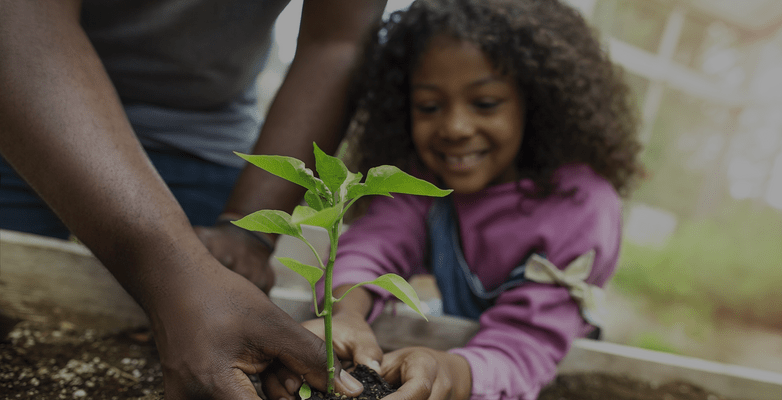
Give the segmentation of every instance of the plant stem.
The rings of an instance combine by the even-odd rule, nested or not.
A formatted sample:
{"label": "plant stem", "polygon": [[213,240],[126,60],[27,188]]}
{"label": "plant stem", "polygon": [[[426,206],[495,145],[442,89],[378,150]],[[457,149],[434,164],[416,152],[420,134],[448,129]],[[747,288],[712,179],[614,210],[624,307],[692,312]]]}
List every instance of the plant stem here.
{"label": "plant stem", "polygon": [[328,374],[327,393],[330,394],[334,393],[334,378],[335,373],[332,336],[332,313],[334,301],[332,284],[333,276],[333,270],[336,254],[339,232],[339,222],[329,230],[330,245],[329,258],[325,273],[324,304],[324,319],[325,341],[327,356]]}

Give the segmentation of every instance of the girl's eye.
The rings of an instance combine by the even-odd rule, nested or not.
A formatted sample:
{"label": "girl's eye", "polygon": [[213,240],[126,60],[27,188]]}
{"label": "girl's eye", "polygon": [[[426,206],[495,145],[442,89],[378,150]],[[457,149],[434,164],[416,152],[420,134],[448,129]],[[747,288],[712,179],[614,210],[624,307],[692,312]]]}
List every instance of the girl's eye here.
{"label": "girl's eye", "polygon": [[490,110],[495,108],[501,104],[501,101],[497,100],[480,100],[473,103],[474,107],[480,110]]}
{"label": "girl's eye", "polygon": [[427,103],[425,104],[419,104],[415,105],[415,109],[420,113],[429,114],[437,112],[439,110],[439,106],[436,104]]}

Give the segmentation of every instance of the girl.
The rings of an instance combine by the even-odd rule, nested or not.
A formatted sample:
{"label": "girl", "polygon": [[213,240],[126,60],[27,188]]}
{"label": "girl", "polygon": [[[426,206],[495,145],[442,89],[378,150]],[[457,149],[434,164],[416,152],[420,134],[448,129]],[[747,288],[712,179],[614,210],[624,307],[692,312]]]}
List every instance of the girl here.
{"label": "girl", "polygon": [[[377,164],[393,164],[455,191],[444,199],[400,195],[373,199],[365,215],[355,221],[340,239],[334,278],[338,296],[354,284],[392,271],[406,278],[418,273],[433,273],[442,294],[445,313],[479,320],[481,329],[466,346],[445,352],[413,347],[382,355],[366,320],[372,320],[392,296],[376,287],[353,290],[335,309],[335,347],[340,357],[375,366],[390,381],[404,384],[393,398],[469,399],[535,399],[541,388],[555,377],[556,367],[576,337],[585,335],[598,324],[594,293],[612,276],[619,252],[621,217],[620,194],[627,194],[641,168],[636,159],[640,147],[635,137],[635,118],[628,103],[627,88],[579,13],[556,0],[417,0],[407,11],[395,13],[376,30],[356,79],[353,93],[352,160],[363,173]],[[321,330],[323,324],[309,323],[311,330]]]}

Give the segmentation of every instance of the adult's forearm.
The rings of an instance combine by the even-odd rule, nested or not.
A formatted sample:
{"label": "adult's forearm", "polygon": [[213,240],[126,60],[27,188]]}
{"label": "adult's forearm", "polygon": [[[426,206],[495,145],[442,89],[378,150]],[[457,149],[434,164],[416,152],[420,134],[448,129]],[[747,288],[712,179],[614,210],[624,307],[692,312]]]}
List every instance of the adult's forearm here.
{"label": "adult's forearm", "polygon": [[[343,122],[343,109],[345,101],[345,88],[356,50],[347,45],[337,51],[328,48],[314,49],[310,51],[302,50],[305,54],[299,57],[291,64],[288,75],[271,106],[253,153],[291,156],[304,161],[309,168],[314,168],[313,141],[317,143],[326,153],[333,153],[341,139],[340,129]],[[255,167],[250,167],[243,170],[225,210],[243,215],[262,209],[280,209],[290,212],[303,196],[304,190],[298,186],[271,175]]]}
{"label": "adult's forearm", "polygon": [[[258,154],[287,155],[303,160],[310,168],[314,168],[313,141],[327,153],[334,153],[342,137],[347,86],[350,74],[360,54],[364,39],[370,26],[379,19],[386,4],[386,0],[335,0],[327,2],[305,2],[304,6],[296,56],[289,69],[287,76],[270,108],[254,152]],[[291,211],[303,197],[304,189],[251,166],[243,171],[227,204],[226,211],[236,214],[245,215],[260,209],[278,209]]]}
{"label": "adult's forearm", "polygon": [[46,202],[80,240],[84,242],[143,307],[154,294],[147,288],[154,287],[165,268],[154,269],[167,261],[156,258],[161,255],[171,258],[182,257],[183,243],[200,244],[191,230],[184,214],[149,162],[134,135],[113,87],[88,39],[78,24],[80,3],[59,1],[41,2],[3,1],[0,7],[0,67],[0,150],[6,159]]}

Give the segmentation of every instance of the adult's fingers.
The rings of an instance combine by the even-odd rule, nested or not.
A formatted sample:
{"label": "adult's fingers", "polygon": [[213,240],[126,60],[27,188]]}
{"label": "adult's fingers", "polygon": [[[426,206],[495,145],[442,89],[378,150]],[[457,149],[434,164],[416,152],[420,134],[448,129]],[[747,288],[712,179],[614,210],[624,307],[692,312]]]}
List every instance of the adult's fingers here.
{"label": "adult's fingers", "polygon": [[268,294],[275,283],[275,274],[268,262],[270,256],[269,249],[263,245],[251,233],[231,224],[214,227],[195,226],[194,230],[201,241],[214,257],[227,268],[241,275],[252,282],[263,291]]}
{"label": "adult's fingers", "polygon": [[358,397],[362,393],[364,388],[361,382],[357,380],[345,370],[340,368],[335,373],[335,390],[339,393],[345,394],[349,397]]}
{"label": "adult's fingers", "polygon": [[[280,361],[293,372],[303,376],[310,385],[322,391],[326,391],[328,379],[326,352],[325,343],[314,334],[298,324],[296,328],[289,336],[290,340],[286,340],[287,346],[282,347],[279,356]],[[354,397],[359,395],[363,390],[363,385],[341,368],[340,362],[335,354],[334,359],[334,378],[335,390],[343,394]],[[308,350],[317,347],[319,349],[313,352]]]}
{"label": "adult's fingers", "polygon": [[206,385],[199,384],[194,381],[187,382],[183,382],[178,379],[179,377],[164,373],[164,391],[166,400],[184,400],[205,398],[214,399],[251,400],[260,400],[254,385],[247,374],[241,368],[229,368],[226,370],[219,370],[216,374],[212,376],[212,384]]}

